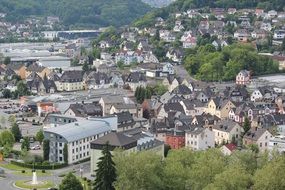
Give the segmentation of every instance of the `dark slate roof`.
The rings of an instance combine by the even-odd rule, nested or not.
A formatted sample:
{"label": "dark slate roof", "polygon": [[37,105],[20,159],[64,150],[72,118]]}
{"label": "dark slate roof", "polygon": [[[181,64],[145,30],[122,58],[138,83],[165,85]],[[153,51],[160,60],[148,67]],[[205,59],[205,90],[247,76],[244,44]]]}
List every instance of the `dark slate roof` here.
{"label": "dark slate roof", "polygon": [[184,111],[183,106],[178,102],[174,102],[176,103],[170,103],[164,104],[164,108],[166,112],[173,111],[178,111],[182,113],[184,113]]}
{"label": "dark slate roof", "polygon": [[90,73],[89,73],[86,79],[87,82],[85,83],[94,83],[99,85],[99,83],[100,85],[102,80],[103,82],[104,80],[105,84],[109,84],[111,79],[111,77],[109,77],[106,73],[96,72],[92,72]]}
{"label": "dark slate roof", "polygon": [[116,115],[118,119],[118,123],[133,122],[133,118],[129,111],[125,111],[127,112],[122,112],[114,114],[115,115]]}
{"label": "dark slate roof", "polygon": [[174,89],[173,89],[172,93],[180,94],[183,95],[187,95],[192,94],[192,92],[186,85],[182,84],[178,86]]}
{"label": "dark slate roof", "polygon": [[129,74],[126,79],[126,82],[138,83],[138,82],[142,81],[146,82],[147,81],[145,75],[143,73],[137,72],[133,72]]}
{"label": "dark slate roof", "polygon": [[91,149],[102,149],[107,142],[108,142],[111,147],[111,150],[118,148],[129,149],[137,146],[137,140],[131,137],[129,137],[122,133],[114,132],[112,132],[92,142],[91,143]]}
{"label": "dark slate roof", "polygon": [[237,125],[238,125],[238,124],[231,120],[230,120],[226,119],[228,120],[223,120],[219,122],[215,125],[214,124],[213,129],[220,130],[220,131],[229,132]]}
{"label": "dark slate roof", "polygon": [[82,117],[93,116],[102,115],[102,109],[101,105],[94,103],[83,103],[85,104],[79,103],[81,104],[78,103],[74,104],[70,104],[69,108],[67,109],[71,109],[74,112],[77,117]]}
{"label": "dark slate roof", "polygon": [[243,138],[248,139],[255,141],[257,141],[267,130],[264,128],[251,128],[244,136]]}
{"label": "dark slate roof", "polygon": [[11,63],[9,64],[8,64],[6,68],[8,69],[9,68],[15,71],[16,70],[18,70],[24,66],[26,65],[19,63]]}
{"label": "dark slate roof", "polygon": [[203,107],[204,105],[201,101],[192,99],[186,99],[184,100],[183,101],[184,105],[186,106],[187,110],[192,110],[196,107]]}
{"label": "dark slate roof", "polygon": [[16,75],[15,71],[13,69],[9,68],[7,68],[5,72],[6,75],[9,76]]}
{"label": "dark slate roof", "polygon": [[42,72],[45,68],[46,67],[40,66],[37,64],[32,64],[30,65],[26,68],[27,71],[34,72]]}
{"label": "dark slate roof", "polygon": [[51,72],[48,76],[49,79],[55,81],[59,81],[60,79],[59,75],[57,75],[59,74],[55,72]]}
{"label": "dark slate roof", "polygon": [[66,71],[62,74],[61,79],[62,82],[81,82],[83,80],[83,76],[84,72],[83,71],[79,71],[75,70],[73,71]]}

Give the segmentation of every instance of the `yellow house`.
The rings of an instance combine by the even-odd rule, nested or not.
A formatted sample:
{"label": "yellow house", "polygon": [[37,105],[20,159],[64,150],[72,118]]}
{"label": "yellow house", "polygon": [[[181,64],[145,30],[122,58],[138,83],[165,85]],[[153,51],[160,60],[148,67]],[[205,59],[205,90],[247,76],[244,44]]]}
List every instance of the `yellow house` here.
{"label": "yellow house", "polygon": [[7,64],[7,69],[9,68],[13,70],[15,73],[21,77],[21,79],[25,79],[26,77],[26,66],[23,64],[16,63],[12,63],[8,65]]}
{"label": "yellow house", "polygon": [[32,73],[34,72],[38,74],[41,78],[44,78],[45,74],[47,77],[51,72],[51,70],[49,68],[40,66],[36,64],[31,64],[33,65],[29,65],[26,69],[26,78]]}
{"label": "yellow house", "polygon": [[233,108],[235,108],[236,107],[234,103],[232,101],[228,100],[223,100],[222,98],[218,97],[214,98],[212,98],[209,102],[206,109],[205,108],[205,112],[211,114],[211,115],[215,115],[220,118],[228,118],[229,111]]}

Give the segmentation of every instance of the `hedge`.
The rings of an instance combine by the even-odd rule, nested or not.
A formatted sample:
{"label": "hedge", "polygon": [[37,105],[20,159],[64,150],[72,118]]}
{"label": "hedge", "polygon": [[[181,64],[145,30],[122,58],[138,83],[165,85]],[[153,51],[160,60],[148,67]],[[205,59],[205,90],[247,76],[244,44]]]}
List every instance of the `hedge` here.
{"label": "hedge", "polygon": [[58,169],[63,168],[69,165],[67,164],[60,164],[48,165],[30,164],[14,161],[12,160],[10,163],[18,166],[27,168],[34,169],[32,168],[39,170],[47,170]]}

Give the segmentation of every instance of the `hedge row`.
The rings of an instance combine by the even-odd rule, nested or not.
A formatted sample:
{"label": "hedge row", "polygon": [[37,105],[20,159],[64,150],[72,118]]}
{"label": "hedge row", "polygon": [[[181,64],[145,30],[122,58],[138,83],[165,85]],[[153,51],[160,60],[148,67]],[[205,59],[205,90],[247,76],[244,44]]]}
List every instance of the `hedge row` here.
{"label": "hedge row", "polygon": [[29,164],[15,161],[11,161],[11,164],[13,164],[18,166],[32,169],[35,168],[33,169],[43,170],[47,170],[58,169],[63,168],[69,165],[67,164],[62,164],[48,165],[44,165],[40,164],[42,165],[34,164]]}

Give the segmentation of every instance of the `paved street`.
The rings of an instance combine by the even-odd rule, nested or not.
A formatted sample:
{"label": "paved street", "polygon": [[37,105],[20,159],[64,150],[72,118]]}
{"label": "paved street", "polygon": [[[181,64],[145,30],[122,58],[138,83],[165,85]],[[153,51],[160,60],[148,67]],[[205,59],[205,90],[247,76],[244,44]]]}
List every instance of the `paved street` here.
{"label": "paved street", "polygon": [[[51,170],[52,175],[51,176],[39,177],[38,175],[38,180],[48,180],[53,182],[53,183],[57,185],[60,184],[60,183],[63,178],[62,178],[58,176],[62,174],[66,174],[69,172],[75,171],[74,174],[79,177],[80,175],[80,168],[82,168],[83,174],[82,172],[82,177],[86,177],[90,179],[91,179],[90,172],[90,162],[86,162],[81,164],[76,165],[72,165],[64,168],[52,171]],[[16,190],[19,188],[14,187],[13,184],[15,181],[20,180],[32,180],[32,176],[28,177],[19,175],[15,175],[13,172],[15,171],[8,170],[3,168],[1,168],[5,170],[5,178],[0,179],[0,190]]]}

